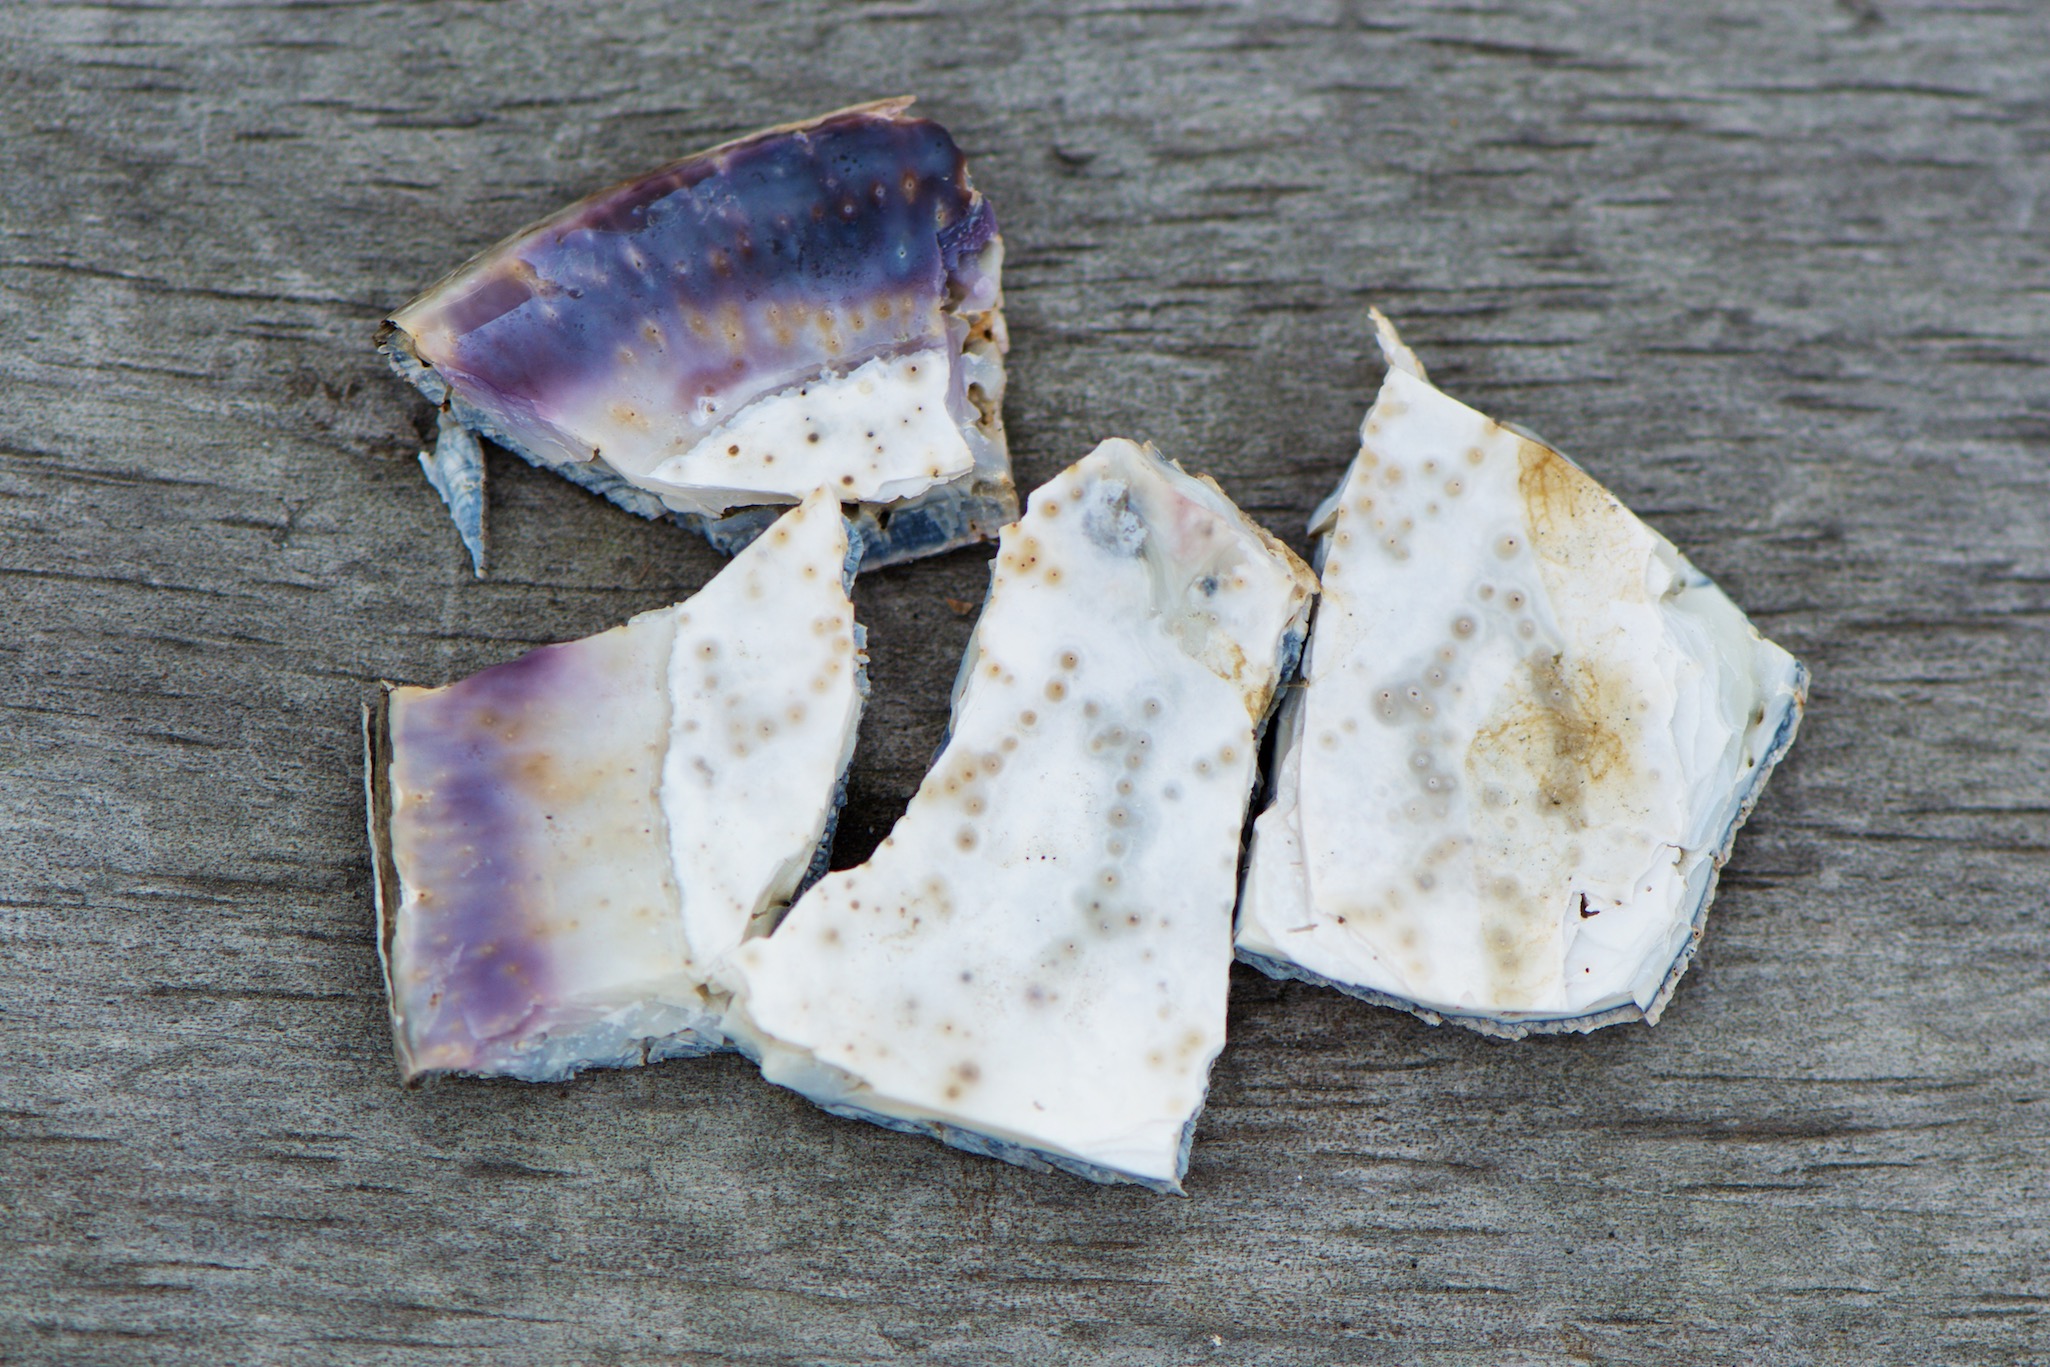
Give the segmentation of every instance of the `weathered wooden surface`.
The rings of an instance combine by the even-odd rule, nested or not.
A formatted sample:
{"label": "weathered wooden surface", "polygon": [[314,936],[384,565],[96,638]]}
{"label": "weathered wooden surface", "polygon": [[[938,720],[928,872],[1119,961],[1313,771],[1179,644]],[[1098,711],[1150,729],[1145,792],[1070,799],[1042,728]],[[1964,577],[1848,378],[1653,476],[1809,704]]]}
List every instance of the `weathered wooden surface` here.
{"label": "weathered wooden surface", "polygon": [[[0,12],[0,1360],[10,1362],[773,1363],[2004,1363],[2050,1360],[2050,634],[2050,250],[2050,18],[2038,2],[1399,3],[745,6],[10,1]],[[709,552],[503,458],[492,465],[496,574],[479,585],[411,458],[428,416],[368,348],[378,314],[473,248],[579,192],[749,126],[910,89],[960,135],[1006,226],[1020,482],[1037,483],[1106,433],[1153,437],[1291,536],[1339,472],[1377,373],[1363,309],[1378,301],[1454,392],[1559,441],[1690,553],[1817,673],[1809,725],[1740,845],[1702,957],[1661,1026],[1506,1046],[1244,974],[1184,1201],[1027,1173],[819,1114],[730,1059],[526,1086],[396,1087],[375,973],[360,809],[357,706],[374,678],[435,682],[669,600],[710,574]],[[929,755],[986,559],[970,552],[863,582],[876,681],[840,863],[877,841]]]}

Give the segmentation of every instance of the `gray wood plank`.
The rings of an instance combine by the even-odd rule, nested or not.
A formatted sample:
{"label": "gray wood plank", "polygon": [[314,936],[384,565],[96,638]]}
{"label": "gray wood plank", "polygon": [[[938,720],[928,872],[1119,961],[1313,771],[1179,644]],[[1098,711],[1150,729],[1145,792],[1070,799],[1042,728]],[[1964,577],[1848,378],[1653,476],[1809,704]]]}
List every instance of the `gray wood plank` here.
{"label": "gray wood plank", "polygon": [[[0,5],[0,1270],[0,1362],[133,1363],[1975,1363],[2050,1361],[2050,724],[2050,385],[2050,22],[2035,0],[1714,0],[1671,6],[1541,0],[1052,5],[883,0],[834,6],[8,0]],[[821,1115],[731,1059],[586,1078],[561,1087],[395,1085],[372,955],[355,709],[374,678],[436,682],[670,600],[712,573],[710,552],[506,459],[493,463],[494,578],[478,585],[411,458],[429,418],[368,347],[379,314],[474,248],[579,192],[747,128],[899,90],[915,90],[967,145],[1010,241],[1011,431],[1027,485],[1114,433],[1154,438],[1290,537],[1342,467],[1377,374],[1364,307],[1386,307],[1448,388],[1563,445],[1716,576],[1817,675],[1806,732],[1740,843],[1702,955],[1662,1025],[1507,1046],[1244,974],[1184,1201],[1034,1175]],[[876,686],[837,862],[859,860],[908,797],[934,744],[986,557],[968,552],[863,581]]]}

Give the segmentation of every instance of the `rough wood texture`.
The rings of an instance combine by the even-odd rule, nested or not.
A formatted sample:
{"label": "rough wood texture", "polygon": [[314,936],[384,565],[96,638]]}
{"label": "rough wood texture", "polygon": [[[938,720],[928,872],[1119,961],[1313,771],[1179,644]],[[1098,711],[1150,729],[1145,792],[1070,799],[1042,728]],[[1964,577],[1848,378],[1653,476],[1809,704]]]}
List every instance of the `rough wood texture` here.
{"label": "rough wood texture", "polygon": [[[2038,0],[1141,4],[590,5],[460,4],[9,0],[0,21],[0,1361],[555,1363],[2006,1363],[2050,1360],[2050,723],[2049,297],[2050,25]],[[429,416],[369,349],[379,312],[499,233],[613,178],[750,127],[904,89],[917,91],[965,143],[1010,241],[1011,430],[1027,486],[1111,433],[1155,438],[1291,537],[1339,472],[1377,375],[1364,306],[1381,303],[1452,391],[1558,441],[1668,534],[1816,671],[1809,726],[1739,846],[1701,958],[1660,1027],[1506,1045],[1244,974],[1184,1201],[1034,1175],[822,1115],[731,1059],[588,1077],[567,1086],[396,1086],[373,956],[356,724],[372,680],[438,681],[665,602],[708,577],[710,552],[506,459],[493,460],[494,577],[480,585],[411,459]],[[876,681],[839,863],[880,838],[929,756],[987,558],[969,552],[863,581]]]}

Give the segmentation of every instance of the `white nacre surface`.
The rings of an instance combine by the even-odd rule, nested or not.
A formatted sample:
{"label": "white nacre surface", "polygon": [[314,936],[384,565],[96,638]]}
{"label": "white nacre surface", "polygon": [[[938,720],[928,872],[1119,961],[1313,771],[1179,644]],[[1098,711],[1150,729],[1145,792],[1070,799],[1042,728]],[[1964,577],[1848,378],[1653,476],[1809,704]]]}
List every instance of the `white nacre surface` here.
{"label": "white nacre surface", "polygon": [[1216,488],[1128,442],[1110,441],[1038,491],[1023,518],[1004,532],[991,590],[957,683],[952,735],[900,822],[866,865],[828,876],[801,898],[772,937],[741,945],[723,978],[735,993],[727,1028],[776,1080],[832,1108],[928,1131],[979,1151],[1174,1189],[1224,1028],[1237,859],[1257,742],[1290,634],[1300,632],[1314,584],[1306,568],[1243,517]]}
{"label": "white nacre surface", "polygon": [[792,499],[820,486],[829,488],[844,502],[896,502],[966,473],[975,463],[961,427],[949,411],[950,359],[947,351],[932,349],[901,356],[872,358],[845,374],[825,374],[749,401],[701,436],[677,416],[631,410],[587,415],[580,425],[597,434],[608,461],[634,483],[658,493],[677,510],[714,513],[745,504]]}

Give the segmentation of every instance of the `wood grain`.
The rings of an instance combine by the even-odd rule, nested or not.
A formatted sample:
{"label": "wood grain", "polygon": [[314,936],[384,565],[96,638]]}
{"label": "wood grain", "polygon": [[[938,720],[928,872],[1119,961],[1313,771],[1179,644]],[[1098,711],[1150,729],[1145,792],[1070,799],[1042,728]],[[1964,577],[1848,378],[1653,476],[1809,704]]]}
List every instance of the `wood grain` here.
{"label": "wood grain", "polygon": [[[2012,1363],[2050,1361],[2050,461],[2050,25],[2036,0],[1319,2],[740,5],[5,0],[0,41],[0,1362],[1160,1364]],[[480,585],[411,459],[429,416],[369,348],[379,314],[478,246],[598,184],[750,127],[907,89],[958,133],[1006,227],[1014,350],[1008,421],[1026,486],[1112,433],[1155,439],[1290,537],[1340,472],[1376,377],[1365,305],[1380,303],[1452,392],[1557,441],[1668,534],[1816,672],[1809,724],[1739,845],[1700,960],[1660,1026],[1505,1045],[1244,974],[1184,1201],[1031,1174],[822,1115],[730,1059],[589,1077],[563,1087],[395,1085],[373,958],[356,717],[372,680],[436,682],[669,601],[710,575],[710,552],[501,457],[491,467],[495,575]],[[863,580],[875,686],[837,862],[857,861],[887,829],[930,755],[987,557],[968,552]]]}

